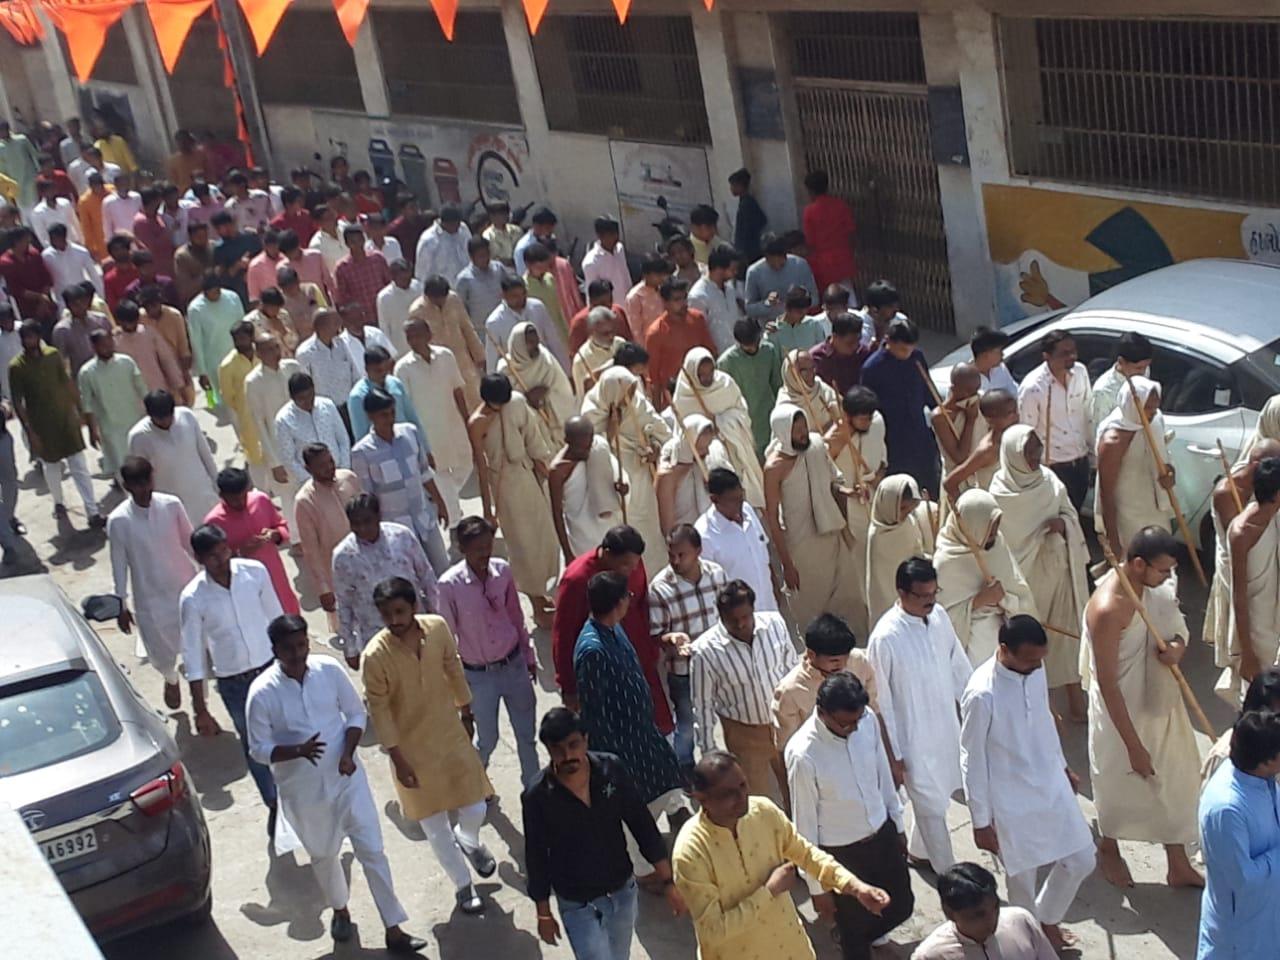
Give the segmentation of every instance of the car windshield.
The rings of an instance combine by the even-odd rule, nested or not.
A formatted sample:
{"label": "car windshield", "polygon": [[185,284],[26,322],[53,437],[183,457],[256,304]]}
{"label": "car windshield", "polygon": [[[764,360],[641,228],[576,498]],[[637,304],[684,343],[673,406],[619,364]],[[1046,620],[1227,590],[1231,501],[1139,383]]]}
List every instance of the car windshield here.
{"label": "car windshield", "polygon": [[1280,391],[1280,340],[1276,340],[1251,352],[1236,362],[1235,366],[1240,384],[1243,402],[1246,407],[1260,411],[1270,397]]}
{"label": "car windshield", "polygon": [[56,674],[0,691],[0,777],[13,776],[74,758],[108,743],[119,735],[120,727],[98,677],[87,670]]}

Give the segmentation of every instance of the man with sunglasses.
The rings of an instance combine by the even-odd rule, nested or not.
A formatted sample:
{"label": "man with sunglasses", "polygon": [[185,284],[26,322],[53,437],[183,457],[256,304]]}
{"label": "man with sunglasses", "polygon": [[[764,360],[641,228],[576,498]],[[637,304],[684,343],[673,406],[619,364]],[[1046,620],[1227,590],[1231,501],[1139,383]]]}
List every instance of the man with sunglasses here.
{"label": "man with sunglasses", "polygon": [[498,721],[499,703],[504,702],[515,737],[523,787],[530,787],[540,768],[535,739],[535,694],[533,682],[537,669],[536,655],[527,630],[510,564],[492,556],[495,528],[484,518],[473,516],[462,519],[456,528],[458,547],[464,558],[447,569],[439,579],[440,612],[455,637],[467,684],[471,690],[477,749],[486,768],[499,739]]}

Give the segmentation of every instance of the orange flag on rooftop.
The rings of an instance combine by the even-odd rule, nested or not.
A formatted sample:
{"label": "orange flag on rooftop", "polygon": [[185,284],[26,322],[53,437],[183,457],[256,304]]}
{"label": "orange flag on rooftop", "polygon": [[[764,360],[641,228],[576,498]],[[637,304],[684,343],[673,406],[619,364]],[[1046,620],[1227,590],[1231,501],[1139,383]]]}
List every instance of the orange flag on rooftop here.
{"label": "orange flag on rooftop", "polygon": [[146,8],[152,24],[166,71],[172,74],[194,21],[204,15],[212,4],[212,0],[148,0]]}
{"label": "orange flag on rooftop", "polygon": [[254,40],[257,55],[262,56],[270,42],[282,18],[292,0],[239,0],[239,4]]}
{"label": "orange flag on rooftop", "polygon": [[447,40],[453,41],[458,4],[458,0],[430,0],[435,12],[443,33]]}
{"label": "orange flag on rooftop", "polygon": [[620,24],[625,24],[631,5],[631,0],[612,0],[613,5],[617,15]]}
{"label": "orange flag on rooftop", "polygon": [[521,0],[526,14],[531,35],[535,36],[548,7],[549,0]]}
{"label": "orange flag on rooftop", "polygon": [[345,36],[350,46],[354,47],[359,29],[366,16],[369,0],[333,0],[336,13]]}
{"label": "orange flag on rooftop", "polygon": [[34,11],[29,0],[11,0],[0,4],[0,23],[19,44],[26,46],[33,45],[44,37],[44,28]]}
{"label": "orange flag on rooftop", "polygon": [[704,4],[707,11],[711,12],[714,6],[715,0],[704,0]]}
{"label": "orange flag on rooftop", "polygon": [[88,81],[105,42],[106,33],[132,4],[131,0],[65,0],[47,0],[42,6],[64,35],[77,78],[82,82]]}

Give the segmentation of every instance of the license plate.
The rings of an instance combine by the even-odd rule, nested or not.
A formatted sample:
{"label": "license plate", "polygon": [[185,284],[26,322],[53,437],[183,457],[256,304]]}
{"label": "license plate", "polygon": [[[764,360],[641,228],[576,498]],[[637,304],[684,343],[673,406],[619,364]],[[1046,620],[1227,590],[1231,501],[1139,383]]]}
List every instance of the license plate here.
{"label": "license plate", "polygon": [[86,855],[97,851],[98,845],[96,831],[90,828],[49,841],[41,844],[42,848],[47,860],[51,864],[55,864]]}

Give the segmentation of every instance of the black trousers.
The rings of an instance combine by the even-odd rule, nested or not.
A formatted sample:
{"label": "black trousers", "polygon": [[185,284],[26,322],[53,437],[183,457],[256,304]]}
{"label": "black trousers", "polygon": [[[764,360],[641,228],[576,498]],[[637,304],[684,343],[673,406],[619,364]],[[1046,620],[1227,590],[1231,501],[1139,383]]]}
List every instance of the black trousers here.
{"label": "black trousers", "polygon": [[914,900],[906,858],[899,845],[898,834],[892,819],[888,819],[877,833],[863,841],[842,847],[822,847],[836,860],[866,883],[886,890],[890,897],[890,904],[879,917],[867,911],[851,896],[836,896],[836,921],[844,960],[871,960],[871,942],[888,933],[911,916],[914,908]]}
{"label": "black trousers", "polygon": [[1053,471],[1064,484],[1071,502],[1078,512],[1082,507],[1088,490],[1090,475],[1089,457],[1085,456],[1075,460],[1063,462],[1056,462],[1050,465],[1049,469]]}

